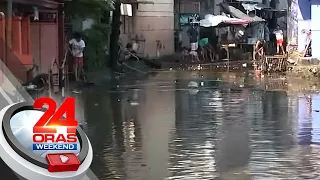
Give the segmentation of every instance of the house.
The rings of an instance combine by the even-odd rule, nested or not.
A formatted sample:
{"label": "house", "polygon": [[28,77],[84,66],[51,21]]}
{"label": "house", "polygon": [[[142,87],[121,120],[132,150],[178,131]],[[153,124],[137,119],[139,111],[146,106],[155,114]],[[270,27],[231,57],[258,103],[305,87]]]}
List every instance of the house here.
{"label": "house", "polygon": [[[48,70],[53,60],[55,59],[59,61],[62,60],[64,51],[64,41],[63,33],[64,29],[63,24],[63,3],[57,0],[13,0],[0,0],[2,13],[0,21],[0,57],[4,63],[16,78],[24,82],[31,78],[37,73],[48,73]],[[8,11],[12,6],[12,12]],[[36,70],[35,72],[31,70]]]}
{"label": "house", "polygon": [[147,1],[143,0],[122,0],[122,4],[130,4],[132,8],[132,17],[124,14],[122,17],[121,35],[120,36],[124,45],[128,42],[136,41],[139,45],[139,49],[138,51],[139,55],[146,57],[155,57],[165,55],[169,55],[174,53],[174,0],[151,0]]}

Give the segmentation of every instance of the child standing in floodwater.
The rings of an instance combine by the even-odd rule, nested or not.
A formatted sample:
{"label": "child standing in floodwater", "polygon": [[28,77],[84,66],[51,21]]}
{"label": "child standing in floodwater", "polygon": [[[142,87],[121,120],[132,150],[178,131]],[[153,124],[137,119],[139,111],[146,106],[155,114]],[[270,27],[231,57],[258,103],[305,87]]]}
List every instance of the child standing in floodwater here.
{"label": "child standing in floodwater", "polygon": [[74,38],[69,41],[69,43],[71,51],[74,61],[74,70],[76,81],[79,81],[81,71],[83,73],[84,73],[83,66],[84,62],[83,57],[83,52],[85,47],[85,43],[80,34],[81,33],[75,33],[75,34]]}
{"label": "child standing in floodwater", "polygon": [[282,54],[286,54],[285,53],[283,46],[284,41],[283,32],[280,28],[280,27],[278,24],[276,31],[275,29],[274,33],[276,37],[277,50],[277,54],[280,54],[280,48],[282,53]]}

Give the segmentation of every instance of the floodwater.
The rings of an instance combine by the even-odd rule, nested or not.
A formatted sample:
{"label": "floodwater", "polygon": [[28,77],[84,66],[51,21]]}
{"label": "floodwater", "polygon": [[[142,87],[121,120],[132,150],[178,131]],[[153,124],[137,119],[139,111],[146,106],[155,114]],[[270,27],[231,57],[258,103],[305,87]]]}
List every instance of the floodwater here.
{"label": "floodwater", "polygon": [[[213,74],[212,72],[200,71],[170,71],[158,73],[145,79],[134,79],[114,82],[110,88],[96,88],[85,91],[78,97],[78,107],[83,114],[77,114],[87,123],[85,127],[94,149],[94,159],[91,169],[101,179],[142,180],[211,180],[215,179],[228,180],[239,180],[316,179],[320,179],[320,108],[320,95],[316,93],[310,95],[288,92],[288,84],[283,77],[269,80],[267,86],[262,80],[247,73],[238,74],[234,73]],[[187,88],[191,81],[197,82],[199,87]],[[277,91],[272,91],[271,82],[278,84]]]}
{"label": "floodwater", "polygon": [[[100,180],[250,180],[269,180],[320,179],[320,94],[316,91],[305,93],[294,92],[290,91],[291,84],[284,77],[268,78],[260,78],[248,73],[225,73],[215,74],[211,71],[164,71],[156,73],[146,78],[134,78],[114,79],[109,86],[90,87],[75,95],[77,99],[77,118],[82,124],[90,139],[94,152],[94,158],[91,168]],[[0,171],[5,174],[4,168]]]}

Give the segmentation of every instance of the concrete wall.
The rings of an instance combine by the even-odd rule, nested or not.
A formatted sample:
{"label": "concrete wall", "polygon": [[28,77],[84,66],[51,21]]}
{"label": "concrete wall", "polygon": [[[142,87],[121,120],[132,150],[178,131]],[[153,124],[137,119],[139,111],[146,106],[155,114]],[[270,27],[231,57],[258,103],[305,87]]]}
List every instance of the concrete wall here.
{"label": "concrete wall", "polygon": [[288,22],[287,26],[288,32],[287,31],[288,42],[289,47],[290,45],[297,46],[298,44],[298,12],[299,8],[298,4],[298,0],[293,0],[288,9],[288,14],[287,16]]}
{"label": "concrete wall", "polygon": [[305,49],[306,43],[306,39],[307,35],[306,32],[307,32],[311,29],[310,25],[311,21],[311,5],[310,1],[298,0],[297,0],[298,4],[297,2],[298,9],[297,7],[298,13],[297,11],[298,29],[298,51],[302,51]]}
{"label": "concrete wall", "polygon": [[164,49],[161,50],[160,55],[166,55],[174,53],[174,0],[153,0],[154,4],[139,4],[136,11],[134,21],[134,33],[139,37],[143,37],[146,41],[139,47],[144,48],[144,56],[154,57],[156,56],[157,48],[157,40],[160,40],[161,44],[164,45]]}
{"label": "concrete wall", "polygon": [[220,15],[221,13],[221,7],[217,4],[223,3],[223,0],[215,0],[214,13],[214,15]]}
{"label": "concrete wall", "polygon": [[320,59],[320,51],[318,51],[318,50],[320,46],[320,21],[316,19],[320,17],[320,0],[311,0],[311,21],[312,41],[312,45],[311,45],[313,50],[312,53],[312,57]]}

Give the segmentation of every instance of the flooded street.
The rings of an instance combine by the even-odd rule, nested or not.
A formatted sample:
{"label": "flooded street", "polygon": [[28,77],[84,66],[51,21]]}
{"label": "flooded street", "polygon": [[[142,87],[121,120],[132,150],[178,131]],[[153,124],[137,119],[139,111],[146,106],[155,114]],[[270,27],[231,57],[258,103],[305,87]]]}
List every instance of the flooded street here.
{"label": "flooded street", "polygon": [[[211,72],[193,71],[171,71],[159,73],[143,80],[132,79],[121,82],[115,81],[111,87],[90,88],[78,95],[78,120],[86,122],[85,130],[90,138],[94,151],[94,159],[91,168],[96,175],[101,179],[142,180],[160,180],[164,179],[179,180],[189,180],[200,179],[204,180],[221,179],[227,180],[272,179],[317,179],[320,175],[320,142],[320,111],[320,95],[315,94],[309,97],[305,95],[283,91],[267,91],[268,86],[262,84],[248,74],[220,74],[216,75]],[[198,88],[192,87],[191,81],[197,82]],[[275,82],[281,81],[275,78]]]}
{"label": "flooded street", "polygon": [[[94,158],[91,168],[100,180],[211,180],[257,180],[320,179],[320,94],[316,91],[311,94],[298,93],[290,91],[292,84],[283,77],[271,78],[258,78],[248,73],[225,73],[215,74],[211,71],[169,71],[155,73],[146,78],[127,77],[122,80],[114,79],[109,86],[93,86],[83,89],[81,93],[75,94],[77,101],[77,118],[90,138],[94,153]],[[0,163],[5,179],[13,179],[4,165]],[[312,82],[309,86],[314,89],[318,89]]]}

